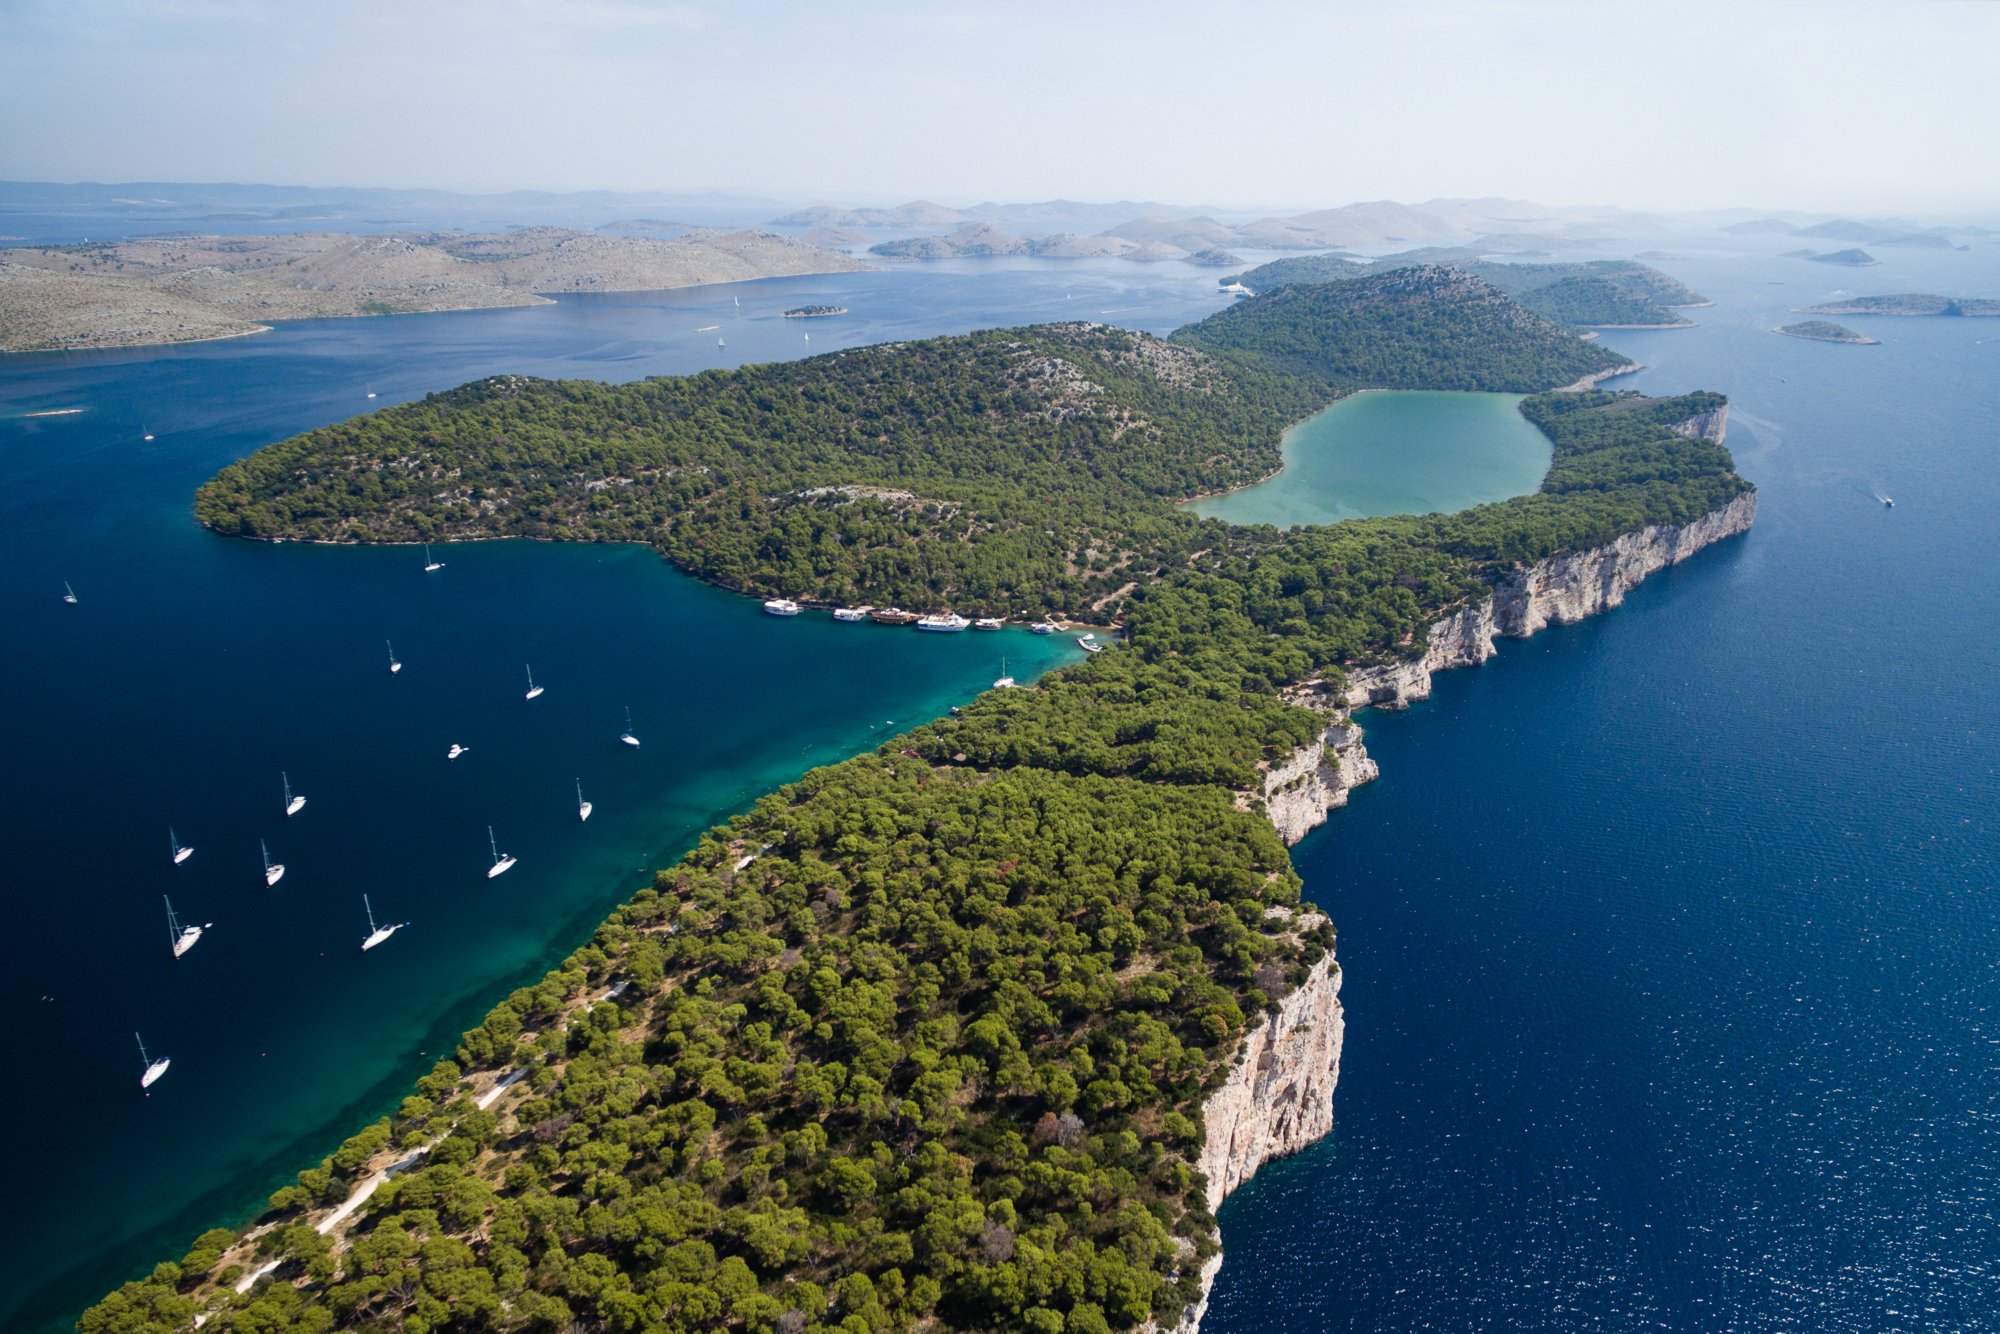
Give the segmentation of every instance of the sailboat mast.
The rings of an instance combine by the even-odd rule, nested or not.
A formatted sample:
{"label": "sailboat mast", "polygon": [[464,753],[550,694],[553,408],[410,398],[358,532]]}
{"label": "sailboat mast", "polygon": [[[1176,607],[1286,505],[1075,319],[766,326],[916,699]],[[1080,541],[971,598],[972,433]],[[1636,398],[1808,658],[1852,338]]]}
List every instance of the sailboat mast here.
{"label": "sailboat mast", "polygon": [[169,898],[163,895],[163,902],[166,906],[166,910],[170,928],[170,942],[178,943],[180,929]]}
{"label": "sailboat mast", "polygon": [[494,861],[497,863],[499,859],[497,851],[497,842],[494,837],[493,828],[489,825],[489,845]]}
{"label": "sailboat mast", "polygon": [[150,1066],[150,1059],[144,1046],[142,1036],[135,1030],[135,1038],[142,1056],[142,1064]]}
{"label": "sailboat mast", "polygon": [[371,936],[377,929],[372,916],[372,904],[369,899],[369,895],[364,894],[364,907],[368,919]]}

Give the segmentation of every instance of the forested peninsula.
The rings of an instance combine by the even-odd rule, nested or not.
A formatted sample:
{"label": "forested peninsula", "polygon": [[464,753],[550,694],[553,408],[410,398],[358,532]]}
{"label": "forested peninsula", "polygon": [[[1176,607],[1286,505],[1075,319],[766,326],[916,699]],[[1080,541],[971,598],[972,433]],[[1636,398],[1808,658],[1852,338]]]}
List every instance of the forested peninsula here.
{"label": "forested peninsula", "polygon": [[[1691,524],[1753,499],[1713,432],[1721,397],[1542,392],[1620,362],[1456,270],[1420,268],[1253,298],[1164,340],[1096,325],[1041,326],[839,352],[806,361],[621,386],[497,378],[283,442],[230,467],[198,493],[201,521],[244,537],[371,541],[503,536],[647,541],[690,572],[747,592],[1013,613],[1092,606],[1123,619],[1125,644],[799,780],[708,835],[542,981],[507,998],[389,1115],[277,1193],[252,1229],[215,1231],[85,1313],[85,1331],[249,1330],[773,1330],[1028,1329],[1056,1334],[1196,1323],[1219,1246],[1212,1208],[1259,1160],[1323,1132],[1330,1081],[1278,1090],[1268,1123],[1240,1124],[1292,1050],[1338,1057],[1332,927],[1306,906],[1267,804],[1339,716],[1342,678],[1428,664],[1439,618],[1473,612],[1537,564]],[[1285,531],[1200,520],[1176,502],[1269,473],[1284,427],[1344,393],[1377,384],[1515,390],[1554,448],[1540,492],[1463,512]],[[334,1208],[366,1181],[374,1191],[345,1215]]]}
{"label": "forested peninsula", "polygon": [[[1483,260],[1470,250],[1441,252],[1443,261],[1511,296],[1519,305],[1558,323],[1579,328],[1690,328],[1692,322],[1674,313],[1673,308],[1711,305],[1710,301],[1666,273],[1637,262],[1610,260],[1561,263],[1532,263]],[[1343,255],[1311,255],[1278,259],[1223,280],[1239,282],[1259,293],[1283,286],[1352,279],[1383,267],[1400,267],[1403,261],[1393,254],[1369,265]]]}

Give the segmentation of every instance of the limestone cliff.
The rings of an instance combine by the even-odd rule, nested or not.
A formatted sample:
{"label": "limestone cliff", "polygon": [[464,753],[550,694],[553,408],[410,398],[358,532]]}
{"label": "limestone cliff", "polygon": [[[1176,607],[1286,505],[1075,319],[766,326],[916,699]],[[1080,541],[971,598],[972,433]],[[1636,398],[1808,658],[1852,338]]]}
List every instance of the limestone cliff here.
{"label": "limestone cliff", "polygon": [[[1269,769],[1264,778],[1262,796],[1267,814],[1287,844],[1293,844],[1326,819],[1329,811],[1346,805],[1348,791],[1379,776],[1379,769],[1365,750],[1361,729],[1344,716],[1334,718],[1318,739]],[[1297,702],[1315,704],[1313,700],[1301,699]]]}
{"label": "limestone cliff", "polygon": [[[1358,669],[1349,673],[1343,699],[1346,707],[1402,708],[1431,694],[1431,675],[1438,670],[1482,662],[1493,655],[1495,637],[1526,637],[1551,624],[1569,624],[1621,605],[1628,591],[1657,570],[1680,562],[1716,541],[1748,530],[1754,519],[1758,495],[1749,491],[1722,508],[1684,525],[1658,525],[1625,534],[1605,546],[1551,558],[1512,570],[1496,581],[1491,596],[1481,604],[1439,620],[1430,627],[1423,651],[1415,658]],[[1722,413],[1715,413],[1713,428],[1720,435]]]}
{"label": "limestone cliff", "polygon": [[[1341,972],[1331,952],[1315,965],[1301,985],[1244,1038],[1230,1076],[1203,1104],[1205,1142],[1197,1164],[1207,1180],[1207,1206],[1214,1211],[1228,1194],[1253,1176],[1266,1162],[1300,1151],[1330,1133],[1344,1027],[1339,997]],[[1210,1289],[1223,1259],[1218,1251],[1201,1269],[1201,1296],[1170,1329],[1171,1334],[1195,1334],[1206,1311]]]}

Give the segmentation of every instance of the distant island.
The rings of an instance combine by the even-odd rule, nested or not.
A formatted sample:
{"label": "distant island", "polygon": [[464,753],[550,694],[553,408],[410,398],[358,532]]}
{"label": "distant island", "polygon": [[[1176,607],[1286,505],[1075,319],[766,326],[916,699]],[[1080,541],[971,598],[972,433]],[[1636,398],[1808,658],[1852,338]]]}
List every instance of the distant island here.
{"label": "distant island", "polygon": [[1797,313],[1831,315],[1852,314],[1907,316],[1980,317],[2000,316],[2000,299],[1983,298],[1954,298],[1931,294],[1894,294],[1857,297],[1797,309]]}
{"label": "distant island", "polygon": [[1463,248],[1427,248],[1381,258],[1372,265],[1339,253],[1282,258],[1218,281],[1225,285],[1236,284],[1261,292],[1286,285],[1347,280],[1377,268],[1413,263],[1445,263],[1495,286],[1529,309],[1559,323],[1578,328],[1691,328],[1692,322],[1673,313],[1672,308],[1705,306],[1713,303],[1669,275],[1637,262],[1607,260],[1570,263],[1517,263],[1482,260],[1474,250]]}
{"label": "distant island", "polygon": [[1860,247],[1831,252],[1819,252],[1809,249],[1804,249],[1787,252],[1783,257],[1803,259],[1815,262],[1853,267],[1873,266],[1880,262]]}
{"label": "distant island", "polygon": [[1227,267],[1242,263],[1235,255],[1212,245],[1198,245],[1191,249],[1164,241],[1132,238],[1109,233],[1089,236],[1068,232],[1039,235],[1018,235],[984,223],[967,223],[945,234],[897,238],[871,246],[869,254],[885,258],[923,260],[1017,256],[1064,259],[1113,257],[1138,262],[1180,260],[1209,267]]}
{"label": "distant island", "polygon": [[1822,320],[1809,320],[1777,327],[1772,332],[1788,336],[1817,341],[1861,345],[1877,345],[1880,341],[1838,324]]}
{"label": "distant island", "polygon": [[868,265],[803,241],[762,231],[691,231],[673,239],[538,227],[503,233],[416,233],[362,236],[331,233],[265,236],[174,236],[113,243],[11,248],[0,252],[0,351],[13,352],[151,345],[230,337],[265,331],[269,321],[443,311],[546,304],[550,293],[656,290],[769,277],[862,270]]}
{"label": "distant island", "polygon": [[784,318],[819,318],[843,315],[848,313],[848,308],[838,306],[814,304],[791,308],[783,312]]}

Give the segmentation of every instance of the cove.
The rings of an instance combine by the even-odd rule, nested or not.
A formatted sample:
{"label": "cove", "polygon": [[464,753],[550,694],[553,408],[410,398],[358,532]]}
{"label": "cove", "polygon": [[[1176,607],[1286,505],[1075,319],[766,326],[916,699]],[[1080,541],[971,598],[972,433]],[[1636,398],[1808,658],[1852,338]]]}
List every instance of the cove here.
{"label": "cove", "polygon": [[1349,396],[1286,431],[1282,446],[1283,471],[1259,484],[1190,504],[1197,513],[1240,525],[1307,526],[1371,516],[1451,512],[1537,490],[1549,467],[1550,442],[1517,411],[1521,395],[1430,391],[1370,391]]}

